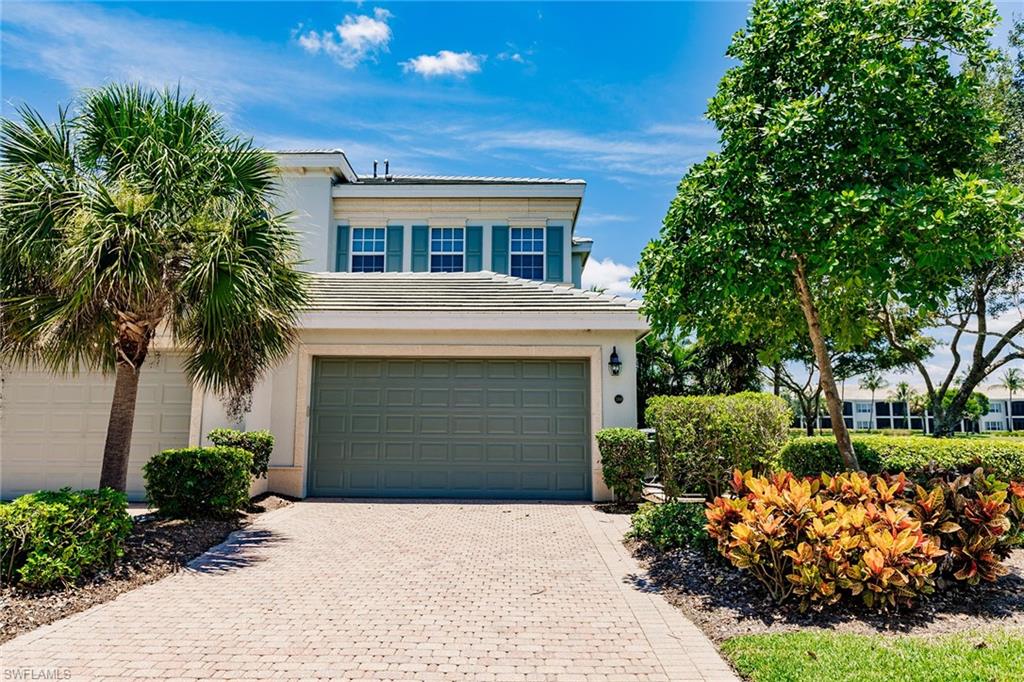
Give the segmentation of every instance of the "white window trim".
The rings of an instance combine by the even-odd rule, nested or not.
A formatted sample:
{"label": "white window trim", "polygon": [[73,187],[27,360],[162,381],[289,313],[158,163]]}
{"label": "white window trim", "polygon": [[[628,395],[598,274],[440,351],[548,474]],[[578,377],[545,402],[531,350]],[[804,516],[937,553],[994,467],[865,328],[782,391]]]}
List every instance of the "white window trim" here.
{"label": "white window trim", "polygon": [[[547,226],[509,226],[509,261],[508,266],[510,275],[512,272],[512,257],[515,255],[541,255],[541,275],[540,279],[534,281],[545,281],[546,277],[546,258]],[[542,233],[541,244],[542,242],[542,248],[540,252],[532,251],[514,251],[512,248],[512,229],[540,229]]]}
{"label": "white window trim", "polygon": [[[354,267],[354,257],[358,255],[361,256],[384,256],[382,272],[386,271],[387,267],[387,228],[378,226],[358,226],[356,227],[350,227],[349,246],[349,272],[355,272]],[[383,250],[379,252],[375,251],[367,251],[355,252],[354,248],[355,236],[356,230],[380,230],[384,230]]]}
{"label": "white window trim", "polygon": [[[463,259],[461,270],[451,272],[466,272],[466,255],[465,251],[466,243],[466,226],[430,226],[428,229],[428,240],[429,244],[428,251],[428,272],[435,272],[432,267],[432,260],[434,255],[444,256],[445,255],[461,255]],[[451,251],[445,251],[435,252],[433,249],[433,230],[443,230],[444,229],[462,230],[462,234],[463,250],[459,252]],[[439,272],[447,272],[445,271],[436,271]]]}

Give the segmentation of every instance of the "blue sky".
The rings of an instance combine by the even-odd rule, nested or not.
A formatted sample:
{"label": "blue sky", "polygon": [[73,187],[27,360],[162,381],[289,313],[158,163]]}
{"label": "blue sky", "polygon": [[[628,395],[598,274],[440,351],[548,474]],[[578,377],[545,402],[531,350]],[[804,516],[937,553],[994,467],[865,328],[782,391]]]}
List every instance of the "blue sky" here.
{"label": "blue sky", "polygon": [[[155,87],[179,84],[213,102],[226,116],[231,127],[271,149],[342,147],[359,173],[369,173],[373,159],[390,159],[394,173],[582,177],[589,183],[576,233],[595,238],[594,256],[585,275],[588,281],[623,292],[642,247],[657,233],[676,184],[687,168],[716,147],[717,134],[703,118],[705,105],[730,62],[723,55],[733,33],[743,27],[749,6],[744,2],[616,3],[403,3],[339,2],[23,3],[4,0],[0,22],[2,33],[2,114],[9,115],[23,102],[48,114],[82,88],[117,80],[137,81]],[[1020,3],[1000,3],[1004,18],[1019,10]],[[995,40],[1005,45],[1005,24]]]}
{"label": "blue sky", "polygon": [[48,113],[79,89],[112,80],[135,80],[154,86],[179,83],[214,102],[227,116],[231,126],[271,148],[342,147],[359,173],[369,172],[373,160],[389,158],[395,172],[583,177],[589,184],[577,232],[595,238],[595,260],[608,264],[587,274],[621,288],[645,243],[655,234],[684,169],[716,146],[716,131],[702,119],[706,102],[728,64],[723,55],[731,35],[745,23],[746,3],[253,3],[135,3],[77,4],[3,3],[3,114],[22,101]]}

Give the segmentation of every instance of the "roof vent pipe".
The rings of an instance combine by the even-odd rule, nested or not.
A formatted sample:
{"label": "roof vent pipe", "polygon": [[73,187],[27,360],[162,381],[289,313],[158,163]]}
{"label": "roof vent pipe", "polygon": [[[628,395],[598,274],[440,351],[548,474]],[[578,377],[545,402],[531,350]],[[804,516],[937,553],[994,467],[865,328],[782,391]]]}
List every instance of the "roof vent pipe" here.
{"label": "roof vent pipe", "polygon": [[378,172],[378,161],[374,159],[373,164],[373,178],[377,178]]}
{"label": "roof vent pipe", "polygon": [[389,169],[389,160],[385,158],[384,163],[384,172],[386,181],[391,181],[391,177]]}

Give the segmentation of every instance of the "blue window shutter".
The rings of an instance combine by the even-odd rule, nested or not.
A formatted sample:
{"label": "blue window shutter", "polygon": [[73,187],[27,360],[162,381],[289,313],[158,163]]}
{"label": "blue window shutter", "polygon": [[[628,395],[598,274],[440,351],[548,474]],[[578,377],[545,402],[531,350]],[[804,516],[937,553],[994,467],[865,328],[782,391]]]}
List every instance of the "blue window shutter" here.
{"label": "blue window shutter", "polygon": [[465,272],[477,272],[483,270],[482,237],[483,228],[480,226],[467,226],[465,234],[466,239],[465,244]]}
{"label": "blue window shutter", "polygon": [[428,226],[412,226],[412,246],[411,263],[412,271],[419,272],[424,272],[429,271],[429,230]]}
{"label": "blue window shutter", "polygon": [[386,265],[385,270],[389,272],[399,272],[402,270],[404,231],[403,226],[388,226],[386,236]]}
{"label": "blue window shutter", "polygon": [[496,225],[492,227],[492,264],[491,269],[497,273],[507,274],[509,271],[509,226]]}
{"label": "blue window shutter", "polygon": [[560,282],[564,281],[563,270],[563,238],[564,228],[561,226],[548,226],[546,230],[546,281],[553,282]]}
{"label": "blue window shutter", "polygon": [[337,225],[335,271],[340,272],[345,272],[349,271],[349,259],[350,229],[348,225]]}

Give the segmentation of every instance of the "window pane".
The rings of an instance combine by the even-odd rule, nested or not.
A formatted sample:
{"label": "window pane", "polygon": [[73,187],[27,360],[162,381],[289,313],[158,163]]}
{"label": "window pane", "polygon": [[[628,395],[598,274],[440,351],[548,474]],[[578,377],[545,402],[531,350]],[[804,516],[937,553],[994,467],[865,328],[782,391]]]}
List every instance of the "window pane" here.
{"label": "window pane", "polygon": [[384,272],[384,255],[361,255],[357,254],[352,256],[352,272]]}

